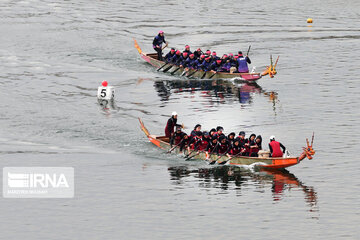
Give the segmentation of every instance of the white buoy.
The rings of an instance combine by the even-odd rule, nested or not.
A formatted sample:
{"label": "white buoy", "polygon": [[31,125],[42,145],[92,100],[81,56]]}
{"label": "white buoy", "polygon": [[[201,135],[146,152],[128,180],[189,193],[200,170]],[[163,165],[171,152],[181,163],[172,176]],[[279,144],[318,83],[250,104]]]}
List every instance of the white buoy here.
{"label": "white buoy", "polygon": [[256,69],[256,67],[255,65],[252,69],[251,73],[255,73]]}
{"label": "white buoy", "polygon": [[113,100],[115,91],[113,86],[108,86],[108,85],[107,81],[103,81],[102,84],[102,86],[98,87],[97,99],[98,98],[100,100]]}

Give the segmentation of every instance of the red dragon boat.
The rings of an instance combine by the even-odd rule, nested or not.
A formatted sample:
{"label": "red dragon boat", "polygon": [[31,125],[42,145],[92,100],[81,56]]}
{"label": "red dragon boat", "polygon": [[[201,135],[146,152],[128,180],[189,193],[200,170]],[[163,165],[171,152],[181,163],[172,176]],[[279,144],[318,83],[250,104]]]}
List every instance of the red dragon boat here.
{"label": "red dragon boat", "polygon": [[[307,157],[310,161],[315,153],[312,146],[313,144],[314,134],[310,145],[307,138],[306,140],[308,146],[303,148],[303,152],[298,156],[274,157],[267,157],[269,156],[261,157],[235,156],[230,159],[226,156],[220,156],[216,154],[210,154],[206,152],[199,152],[199,154],[195,154],[193,158],[196,159],[209,161],[207,162],[212,163],[218,162],[216,163],[220,164],[225,163],[228,165],[239,165],[237,166],[246,165],[250,165],[254,164],[259,165],[260,168],[271,169],[284,169],[291,166],[295,165],[299,163]],[[158,136],[150,134],[141,119],[139,117],[140,127],[145,134],[151,143],[163,150],[169,151],[171,148],[168,137],[162,136]],[[173,152],[179,153],[179,147],[176,147]],[[186,155],[186,149],[185,152]]]}

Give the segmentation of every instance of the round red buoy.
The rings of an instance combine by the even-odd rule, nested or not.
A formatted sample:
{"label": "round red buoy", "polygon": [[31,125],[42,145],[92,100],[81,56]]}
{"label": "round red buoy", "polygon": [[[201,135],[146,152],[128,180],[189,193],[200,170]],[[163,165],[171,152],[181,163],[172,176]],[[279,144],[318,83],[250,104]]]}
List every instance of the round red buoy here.
{"label": "round red buoy", "polygon": [[107,81],[103,81],[102,84],[103,87],[107,87],[108,83]]}

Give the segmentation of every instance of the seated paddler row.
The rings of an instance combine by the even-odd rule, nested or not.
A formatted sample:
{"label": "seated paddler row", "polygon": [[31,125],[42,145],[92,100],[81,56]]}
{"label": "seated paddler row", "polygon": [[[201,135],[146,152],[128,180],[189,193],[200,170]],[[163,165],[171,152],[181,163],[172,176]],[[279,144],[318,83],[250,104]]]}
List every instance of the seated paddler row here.
{"label": "seated paddler row", "polygon": [[[189,135],[181,130],[184,126],[177,124],[177,113],[173,111],[171,118],[169,119],[165,128],[165,134],[170,140],[171,147],[179,147],[181,152],[186,149],[190,155],[190,153],[196,151],[196,152],[203,151],[211,154],[224,155],[228,156],[230,158],[236,156],[243,156],[258,157],[258,153],[262,148],[262,139],[261,135],[252,134],[247,138],[244,136],[246,135],[244,131],[240,131],[237,136],[234,131],[225,136],[223,127],[219,126],[208,131],[202,131],[202,125],[197,123]],[[269,146],[271,157],[282,157],[286,150],[286,148],[281,143],[276,141],[274,136],[271,136]]]}
{"label": "seated paddler row", "polygon": [[[214,51],[206,50],[204,53],[199,47],[196,51],[192,52],[189,45],[186,45],[183,51],[173,48],[163,57],[162,51],[168,44],[165,39],[164,31],[159,31],[158,35],[154,37],[153,43],[153,47],[157,54],[159,60],[164,61],[168,64],[172,64],[181,67],[185,68],[188,70],[190,69],[217,72],[228,72],[232,73],[236,72],[241,73],[249,73],[248,64],[251,64],[251,60],[248,56],[244,56],[242,52],[240,51],[235,55],[231,53],[227,54],[223,54],[222,57],[217,56],[217,53]],[[165,47],[161,47],[164,42],[166,45]]]}

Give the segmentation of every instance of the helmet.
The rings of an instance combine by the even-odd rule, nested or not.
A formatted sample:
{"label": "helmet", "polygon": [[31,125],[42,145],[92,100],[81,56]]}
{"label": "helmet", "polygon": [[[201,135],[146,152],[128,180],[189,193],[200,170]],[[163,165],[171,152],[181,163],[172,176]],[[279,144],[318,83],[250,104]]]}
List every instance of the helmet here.
{"label": "helmet", "polygon": [[273,136],[270,136],[270,140],[273,141],[271,140],[275,140],[275,136],[271,135]]}
{"label": "helmet", "polygon": [[178,113],[174,111],[173,113],[172,111],[172,116],[178,115],[176,114]]}

